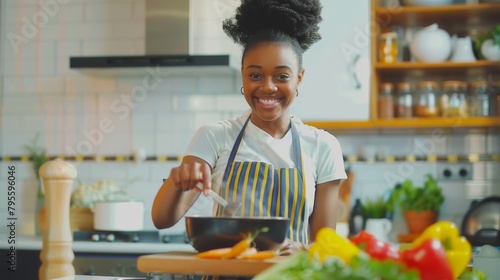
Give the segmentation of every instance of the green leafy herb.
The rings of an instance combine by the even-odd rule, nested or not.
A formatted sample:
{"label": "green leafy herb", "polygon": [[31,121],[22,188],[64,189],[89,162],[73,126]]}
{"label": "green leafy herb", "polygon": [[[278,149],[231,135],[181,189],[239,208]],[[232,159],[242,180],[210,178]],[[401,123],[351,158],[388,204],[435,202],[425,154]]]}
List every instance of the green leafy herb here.
{"label": "green leafy herb", "polygon": [[[47,150],[45,148],[38,145],[39,136],[38,132],[32,140],[31,140],[30,144],[23,147],[29,154],[30,159],[33,163],[33,169],[38,182],[40,181],[39,172],[38,172],[40,168],[43,164],[49,160],[49,158],[47,154]],[[41,184],[39,183],[38,191],[37,193],[38,197],[42,198],[44,196]]]}
{"label": "green leafy herb", "polygon": [[481,271],[475,270],[471,270],[473,271],[467,271],[462,274],[459,278],[461,280],[489,280],[490,278]]}
{"label": "green leafy herb", "polygon": [[493,40],[493,44],[499,46],[500,48],[500,24],[498,24],[495,26],[489,31],[479,36],[478,37],[475,41],[475,46],[476,50],[480,50],[482,45],[483,44],[485,40],[491,39]]}
{"label": "green leafy herb", "polygon": [[424,183],[423,187],[414,186],[411,180],[407,179],[398,187],[393,190],[389,199],[388,207],[391,212],[394,210],[395,205],[399,205],[403,210],[424,211],[428,210],[438,212],[441,205],[444,201],[444,197],[442,191],[437,182],[431,174],[427,174],[427,179]]}
{"label": "green leafy herb", "polygon": [[387,203],[384,197],[385,196],[379,196],[373,199],[369,198],[365,199],[362,204],[362,212],[364,217],[369,218],[376,219],[385,218],[387,213],[388,207]]}
{"label": "green leafy herb", "polygon": [[323,264],[316,260],[310,260],[307,252],[301,252],[290,256],[287,260],[275,265],[253,278],[255,280],[285,280],[306,279],[317,280],[328,279],[351,280],[418,280],[419,278],[418,272],[411,270],[407,270],[399,263],[392,261],[381,261],[370,259],[366,254],[360,254],[354,257],[349,265],[345,265],[342,261],[334,257],[327,259]]}

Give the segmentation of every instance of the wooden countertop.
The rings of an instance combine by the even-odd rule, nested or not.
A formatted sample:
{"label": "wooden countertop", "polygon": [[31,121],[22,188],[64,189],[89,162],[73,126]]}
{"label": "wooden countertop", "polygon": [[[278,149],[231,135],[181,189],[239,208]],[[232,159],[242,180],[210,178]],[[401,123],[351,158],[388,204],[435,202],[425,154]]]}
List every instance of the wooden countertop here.
{"label": "wooden countertop", "polygon": [[137,267],[139,271],[147,273],[171,273],[178,274],[221,275],[244,276],[254,276],[273,265],[287,258],[286,256],[279,256],[272,259],[255,261],[251,260],[243,260],[233,259],[217,260],[196,258],[194,252],[167,252],[164,253],[140,256],[137,261]]}

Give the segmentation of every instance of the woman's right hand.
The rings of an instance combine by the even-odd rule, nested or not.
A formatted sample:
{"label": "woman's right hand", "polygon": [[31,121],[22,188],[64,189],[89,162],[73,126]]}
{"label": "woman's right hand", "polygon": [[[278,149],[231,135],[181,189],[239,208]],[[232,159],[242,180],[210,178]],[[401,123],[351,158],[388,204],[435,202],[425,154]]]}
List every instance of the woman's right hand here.
{"label": "woman's right hand", "polygon": [[203,160],[199,158],[191,156],[185,156],[178,167],[172,168],[169,177],[172,181],[175,187],[185,192],[194,189],[198,191],[200,190],[196,187],[197,183],[201,182],[204,187],[204,194],[208,195],[208,193],[211,188],[211,168],[209,164]]}

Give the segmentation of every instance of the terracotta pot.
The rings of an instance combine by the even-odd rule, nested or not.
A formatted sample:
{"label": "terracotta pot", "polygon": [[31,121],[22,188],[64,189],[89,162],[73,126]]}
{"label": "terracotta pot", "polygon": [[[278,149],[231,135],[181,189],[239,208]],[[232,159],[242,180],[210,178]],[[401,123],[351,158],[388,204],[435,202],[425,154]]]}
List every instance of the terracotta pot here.
{"label": "terracotta pot", "polygon": [[427,227],[431,225],[437,221],[437,213],[433,211],[423,211],[419,212],[413,211],[404,211],[404,215],[408,228],[410,234],[414,234],[414,233],[418,234],[423,232]]}

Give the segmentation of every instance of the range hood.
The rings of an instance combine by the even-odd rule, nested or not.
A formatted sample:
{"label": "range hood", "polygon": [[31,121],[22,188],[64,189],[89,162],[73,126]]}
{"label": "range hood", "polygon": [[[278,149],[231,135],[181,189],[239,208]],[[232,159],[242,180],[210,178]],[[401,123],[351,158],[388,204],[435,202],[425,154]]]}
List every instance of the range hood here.
{"label": "range hood", "polygon": [[[143,75],[144,68],[156,68],[161,67],[162,71],[155,70],[159,73],[170,73],[201,72],[209,74],[226,73],[234,73],[240,66],[241,51],[235,51],[235,46],[228,46],[228,52],[218,48],[215,52],[208,42],[208,48],[204,48],[203,36],[198,35],[203,31],[195,30],[196,13],[192,10],[199,0],[145,0],[145,29],[144,54],[136,55],[125,55],[117,53],[112,55],[100,56],[86,56],[70,57],[70,68],[96,72],[100,74],[123,75],[139,73],[138,68]],[[205,13],[214,14],[212,10]],[[219,29],[222,33],[222,22]]]}

